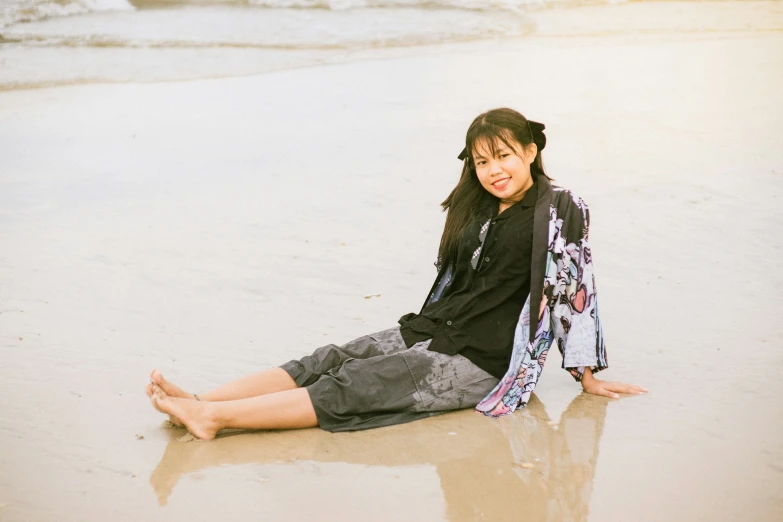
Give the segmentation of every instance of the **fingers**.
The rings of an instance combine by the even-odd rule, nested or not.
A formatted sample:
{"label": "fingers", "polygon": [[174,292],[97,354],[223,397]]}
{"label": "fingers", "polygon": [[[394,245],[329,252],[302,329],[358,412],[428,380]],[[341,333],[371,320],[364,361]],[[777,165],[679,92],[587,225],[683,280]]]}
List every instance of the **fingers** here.
{"label": "fingers", "polygon": [[605,388],[613,392],[629,394],[644,394],[648,392],[648,390],[642,387],[625,383],[613,382],[606,382]]}
{"label": "fingers", "polygon": [[594,389],[591,389],[590,392],[596,395],[602,396],[614,399],[618,399],[619,395],[611,390],[609,386],[603,385],[604,386],[599,386]]}
{"label": "fingers", "polygon": [[584,389],[589,393],[614,399],[620,399],[620,393],[629,394],[643,394],[648,393],[646,389],[642,387],[625,383],[602,381],[596,381]]}

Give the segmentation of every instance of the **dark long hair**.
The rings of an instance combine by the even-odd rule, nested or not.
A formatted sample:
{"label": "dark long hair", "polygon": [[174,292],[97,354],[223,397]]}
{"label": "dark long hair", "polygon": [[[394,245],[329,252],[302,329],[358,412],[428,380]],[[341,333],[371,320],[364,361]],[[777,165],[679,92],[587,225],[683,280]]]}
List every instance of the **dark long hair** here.
{"label": "dark long hair", "polygon": [[[535,142],[530,123],[523,115],[509,108],[499,108],[484,113],[475,118],[467,131],[465,144],[467,155],[463,163],[462,173],[458,183],[441,205],[447,215],[438,255],[438,269],[451,259],[455,258],[460,237],[478,211],[491,203],[498,203],[498,199],[483,188],[478,179],[472,156],[476,143],[482,139],[491,149],[491,153],[495,155],[498,140],[502,142],[518,155],[522,154],[516,143],[526,146]],[[540,175],[546,176],[539,146],[538,152],[531,166],[531,175],[535,178]]]}

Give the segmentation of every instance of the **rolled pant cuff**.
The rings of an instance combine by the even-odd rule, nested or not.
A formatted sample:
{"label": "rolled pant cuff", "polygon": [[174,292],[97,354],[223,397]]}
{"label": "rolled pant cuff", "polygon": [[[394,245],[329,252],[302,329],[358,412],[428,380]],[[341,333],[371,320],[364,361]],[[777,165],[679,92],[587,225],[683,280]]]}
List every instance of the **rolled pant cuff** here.
{"label": "rolled pant cuff", "polygon": [[280,368],[287,372],[294,381],[298,387],[304,387],[309,377],[308,373],[299,360],[292,360],[280,366]]}

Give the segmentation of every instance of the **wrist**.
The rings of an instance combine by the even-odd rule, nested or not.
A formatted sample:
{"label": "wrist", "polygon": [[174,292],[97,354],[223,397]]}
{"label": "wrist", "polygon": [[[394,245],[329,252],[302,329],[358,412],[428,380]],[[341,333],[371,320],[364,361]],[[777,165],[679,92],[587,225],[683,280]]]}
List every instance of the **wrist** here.
{"label": "wrist", "polygon": [[585,390],[590,386],[598,380],[592,375],[592,371],[589,367],[585,367],[580,382],[582,386]]}

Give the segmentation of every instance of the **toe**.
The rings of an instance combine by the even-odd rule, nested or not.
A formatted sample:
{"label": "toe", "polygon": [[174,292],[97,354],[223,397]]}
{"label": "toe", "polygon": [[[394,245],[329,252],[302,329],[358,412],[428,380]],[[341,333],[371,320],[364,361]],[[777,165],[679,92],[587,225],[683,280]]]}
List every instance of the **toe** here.
{"label": "toe", "polygon": [[159,400],[163,399],[167,397],[166,393],[157,385],[156,384],[152,384],[153,392],[154,396]]}
{"label": "toe", "polygon": [[159,370],[155,369],[151,372],[151,373],[150,377],[153,383],[157,384],[158,386],[162,386],[165,382],[161,372]]}
{"label": "toe", "polygon": [[162,413],[163,413],[163,411],[159,406],[157,401],[157,397],[153,392],[149,397],[150,402],[153,407],[153,408]]}
{"label": "toe", "polygon": [[164,395],[157,393],[153,394],[151,401],[156,409],[161,412],[170,414],[167,407],[169,403],[168,398]]}
{"label": "toe", "polygon": [[167,395],[174,397],[183,397],[184,393],[176,386],[168,382],[164,377],[160,371],[154,370],[151,377],[154,383],[158,385]]}

